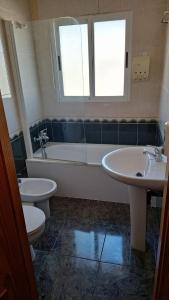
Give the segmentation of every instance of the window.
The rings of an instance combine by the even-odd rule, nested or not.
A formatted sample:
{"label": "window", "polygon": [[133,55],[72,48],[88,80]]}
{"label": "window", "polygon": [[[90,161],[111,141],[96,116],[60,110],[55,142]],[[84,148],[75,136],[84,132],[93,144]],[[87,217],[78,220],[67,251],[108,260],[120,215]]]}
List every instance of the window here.
{"label": "window", "polygon": [[88,49],[88,29],[87,24],[81,24],[83,25],[78,25],[60,26],[59,29],[60,42],[60,46],[62,69],[63,86],[64,96],[89,96],[89,72]]}
{"label": "window", "polygon": [[11,96],[10,91],[10,89],[8,79],[7,70],[5,61],[4,52],[1,40],[0,38],[0,87],[1,93],[3,98],[6,98]]}
{"label": "window", "polygon": [[94,42],[95,74],[95,96],[124,96],[124,87],[125,53],[125,34],[126,20],[112,20],[114,21],[94,22]]}
{"label": "window", "polygon": [[91,16],[86,19],[79,19],[79,24],[55,24],[56,49],[58,61],[60,96],[61,101],[81,101],[111,101],[128,100],[130,85],[130,55],[131,33],[131,14],[129,13],[128,13],[94,17]]}

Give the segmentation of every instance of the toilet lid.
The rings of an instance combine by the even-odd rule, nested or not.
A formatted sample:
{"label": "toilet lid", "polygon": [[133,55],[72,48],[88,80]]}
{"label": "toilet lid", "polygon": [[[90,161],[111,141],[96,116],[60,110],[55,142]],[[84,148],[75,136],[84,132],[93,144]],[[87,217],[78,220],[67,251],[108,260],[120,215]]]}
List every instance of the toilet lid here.
{"label": "toilet lid", "polygon": [[36,231],[43,225],[44,225],[45,221],[45,216],[44,212],[40,209],[36,207],[33,206],[23,205],[23,210],[24,216],[26,227],[27,233],[28,235]]}

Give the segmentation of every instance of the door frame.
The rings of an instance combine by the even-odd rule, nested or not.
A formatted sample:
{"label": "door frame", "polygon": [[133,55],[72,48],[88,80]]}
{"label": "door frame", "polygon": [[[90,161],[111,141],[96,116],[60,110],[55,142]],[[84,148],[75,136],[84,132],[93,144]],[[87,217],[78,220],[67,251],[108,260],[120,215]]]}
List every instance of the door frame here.
{"label": "door frame", "polygon": [[[0,175],[0,232],[1,240],[0,247],[1,253],[3,252],[8,262],[8,274],[11,274],[14,283],[17,296],[10,299],[25,300],[37,300],[38,298],[31,256],[24,218],[19,190],[18,186],[16,173],[12,150],[4,111],[2,98],[0,93]],[[0,275],[3,275],[3,261],[1,261],[0,268]]]}

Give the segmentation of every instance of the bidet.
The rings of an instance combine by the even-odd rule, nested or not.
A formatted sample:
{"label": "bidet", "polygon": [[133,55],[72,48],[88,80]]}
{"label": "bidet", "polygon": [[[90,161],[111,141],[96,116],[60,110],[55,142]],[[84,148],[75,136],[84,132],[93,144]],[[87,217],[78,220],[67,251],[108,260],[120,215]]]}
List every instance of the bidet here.
{"label": "bidet", "polygon": [[23,202],[30,202],[35,204],[35,206],[36,206],[44,211],[46,217],[47,219],[50,215],[49,198],[55,194],[57,190],[57,185],[55,181],[49,179],[39,178],[20,178],[21,182],[19,183],[19,187],[21,198]]}

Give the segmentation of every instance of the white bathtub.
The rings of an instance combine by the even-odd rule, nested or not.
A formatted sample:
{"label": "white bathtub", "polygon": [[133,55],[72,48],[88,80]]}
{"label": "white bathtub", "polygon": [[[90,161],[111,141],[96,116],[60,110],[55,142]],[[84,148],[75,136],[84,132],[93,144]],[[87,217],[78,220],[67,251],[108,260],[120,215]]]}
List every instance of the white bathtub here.
{"label": "white bathtub", "polygon": [[58,190],[57,195],[65,197],[70,197],[88,199],[107,201],[122,203],[128,203],[128,197],[127,186],[121,183],[116,181],[108,175],[106,174],[101,165],[102,156],[109,152],[125,146],[120,145],[86,144],[58,143],[50,143],[46,149],[48,159],[42,159],[41,153],[40,149],[34,154],[34,158],[26,160],[28,173],[30,177],[39,177],[50,178],[54,180],[58,183]]}
{"label": "white bathtub", "polygon": [[[62,161],[71,162],[85,163],[95,165],[101,165],[101,162],[104,155],[114,150],[125,146],[114,145],[94,144],[90,144],[68,143],[48,143],[48,147],[47,145],[45,152],[46,150],[47,158],[49,159]],[[34,153],[34,158],[42,158],[42,156],[41,149],[40,149]]]}

